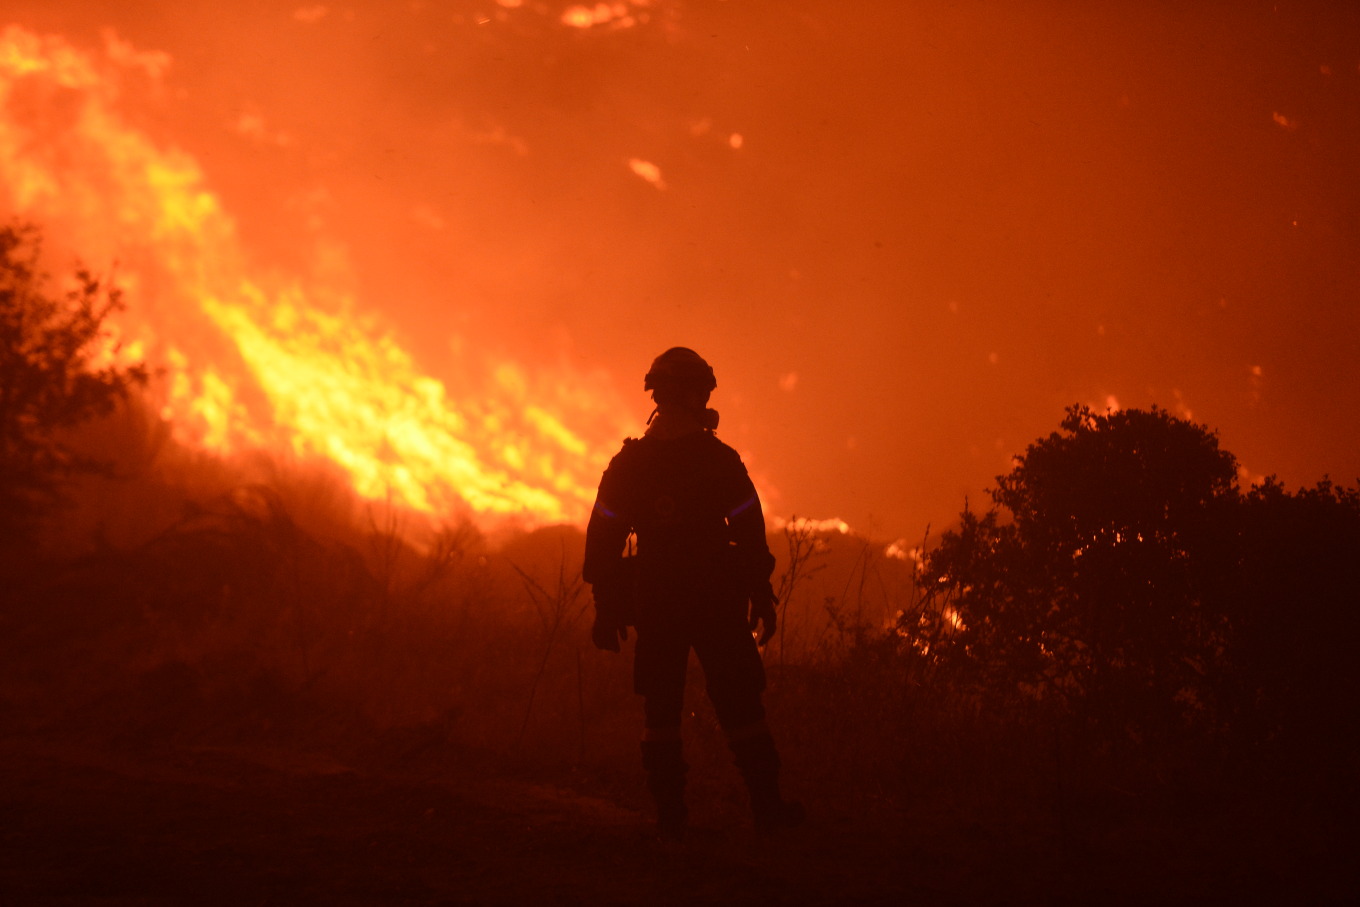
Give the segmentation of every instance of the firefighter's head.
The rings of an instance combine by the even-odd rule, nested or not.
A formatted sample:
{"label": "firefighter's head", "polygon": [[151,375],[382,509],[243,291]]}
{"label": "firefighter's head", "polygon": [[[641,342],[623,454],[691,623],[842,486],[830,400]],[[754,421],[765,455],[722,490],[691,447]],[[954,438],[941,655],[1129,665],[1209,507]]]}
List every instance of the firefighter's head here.
{"label": "firefighter's head", "polygon": [[711,366],[695,351],[686,347],[674,347],[664,352],[654,360],[644,380],[644,389],[651,392],[659,411],[674,410],[690,411],[716,426],[716,413],[706,409],[710,394],[716,388],[716,380]]}

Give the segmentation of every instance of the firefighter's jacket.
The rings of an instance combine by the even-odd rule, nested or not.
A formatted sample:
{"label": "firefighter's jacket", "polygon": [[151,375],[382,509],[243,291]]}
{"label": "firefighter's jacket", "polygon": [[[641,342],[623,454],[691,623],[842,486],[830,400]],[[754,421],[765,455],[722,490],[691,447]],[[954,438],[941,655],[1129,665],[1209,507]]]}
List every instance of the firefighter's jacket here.
{"label": "firefighter's jacket", "polygon": [[[775,562],[766,542],[763,516],[757,493],[738,454],[708,430],[697,430],[671,438],[648,436],[626,440],[603,474],[588,527],[583,579],[594,587],[597,607],[602,618],[642,626],[678,608],[706,607],[705,602],[739,602],[742,609],[751,595],[767,588]],[[636,561],[627,563],[622,556],[629,533],[636,533]]]}

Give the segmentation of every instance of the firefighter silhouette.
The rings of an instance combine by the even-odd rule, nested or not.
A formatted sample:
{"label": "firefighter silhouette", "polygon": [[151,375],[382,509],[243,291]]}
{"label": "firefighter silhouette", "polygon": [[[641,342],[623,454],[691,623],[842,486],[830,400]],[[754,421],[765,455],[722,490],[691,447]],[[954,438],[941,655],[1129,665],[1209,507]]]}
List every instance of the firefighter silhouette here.
{"label": "firefighter silhouette", "polygon": [[[626,440],[603,474],[588,527],[583,577],[591,585],[597,611],[591,637],[598,648],[618,652],[629,626],[635,626],[634,688],[644,699],[645,725],[641,751],[661,835],[674,838],[684,833],[688,815],[684,797],[686,770],[680,733],[687,663],[693,649],[704,671],[707,692],[749,792],[756,827],[765,831],[802,822],[803,807],[780,796],[778,752],[766,724],[762,697],[766,678],[754,632],[759,628],[761,646],[775,633],[777,601],[769,579],[775,562],[768,548],[759,498],[738,454],[714,435],[719,415],[706,405],[717,381],[709,364],[692,349],[677,346],[657,356],[643,382],[657,404],[642,438]],[[631,534],[636,540],[635,556],[623,556]]]}

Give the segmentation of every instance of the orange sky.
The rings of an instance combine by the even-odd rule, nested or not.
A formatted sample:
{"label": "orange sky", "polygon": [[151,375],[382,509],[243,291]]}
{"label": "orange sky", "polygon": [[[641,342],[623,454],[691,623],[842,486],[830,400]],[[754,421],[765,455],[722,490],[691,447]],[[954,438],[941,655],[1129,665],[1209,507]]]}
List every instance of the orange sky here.
{"label": "orange sky", "polygon": [[[106,46],[101,29],[170,61],[152,89],[125,97],[128,116],[156,142],[191,154],[238,225],[243,250],[263,267],[300,275],[342,270],[362,309],[387,320],[398,343],[427,371],[441,378],[487,356],[559,379],[611,383],[639,429],[649,410],[640,383],[651,356],[678,342],[698,348],[717,368],[721,435],[743,453],[775,514],[841,518],[878,537],[918,536],[927,522],[944,525],[1031,441],[1055,428],[1067,404],[1162,406],[1212,426],[1252,476],[1275,473],[1290,484],[1360,478],[1358,348],[1360,320],[1360,8],[1331,3],[1173,3],[621,2],[586,8],[563,2],[123,2],[9,2],[8,21],[94,51]],[[617,442],[590,435],[604,458]]]}

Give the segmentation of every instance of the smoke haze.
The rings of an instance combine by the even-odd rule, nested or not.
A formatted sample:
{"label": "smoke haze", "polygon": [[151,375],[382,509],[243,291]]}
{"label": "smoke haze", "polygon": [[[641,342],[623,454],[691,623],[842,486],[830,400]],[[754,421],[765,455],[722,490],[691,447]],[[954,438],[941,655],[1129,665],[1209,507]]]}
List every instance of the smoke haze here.
{"label": "smoke haze", "polygon": [[[695,347],[716,366],[722,437],[743,453],[773,513],[840,519],[879,537],[916,536],[926,522],[944,523],[1071,405],[1162,407],[1215,428],[1251,478],[1275,472],[1288,484],[1360,477],[1356,345],[1360,338],[1360,176],[1360,10],[1322,3],[1149,4],[797,2],[367,2],[351,3],[10,3],[7,22],[117,65],[123,81],[106,103],[159,153],[192,163],[232,224],[229,246],[250,271],[344,295],[346,317],[377,319],[413,374],[443,381],[460,418],[475,410],[478,474],[555,494],[545,518],[580,517],[602,463],[649,412],[640,379],[654,354],[677,343]],[[98,269],[129,258],[112,224],[55,237]],[[261,318],[289,297],[270,291]],[[499,450],[498,425],[516,449]]]}

